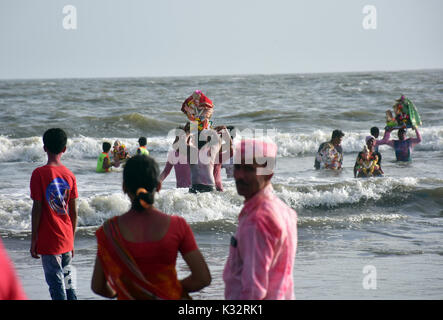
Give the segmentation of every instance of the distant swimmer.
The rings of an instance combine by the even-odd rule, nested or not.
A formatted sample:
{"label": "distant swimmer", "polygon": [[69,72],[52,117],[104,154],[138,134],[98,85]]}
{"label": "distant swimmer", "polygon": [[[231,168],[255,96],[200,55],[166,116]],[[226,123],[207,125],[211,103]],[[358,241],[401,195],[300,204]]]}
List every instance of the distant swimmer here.
{"label": "distant swimmer", "polygon": [[149,151],[147,149],[147,138],[145,137],[140,137],[138,141],[139,145],[139,148],[137,150],[137,155],[145,155],[149,156]]}
{"label": "distant swimmer", "polygon": [[314,167],[318,170],[324,168],[334,170],[338,170],[342,168],[343,157],[343,153],[341,143],[345,133],[338,129],[333,131],[332,136],[330,141],[324,142],[320,145],[315,159]]}
{"label": "distant swimmer", "polygon": [[382,145],[385,144],[390,146],[394,149],[397,161],[411,161],[411,155],[413,147],[418,144],[422,141],[421,136],[419,132],[417,127],[413,127],[416,134],[416,138],[410,138],[406,139],[406,129],[401,127],[398,131],[398,140],[390,140],[390,134],[393,129],[388,127],[386,127],[385,133],[383,139],[378,142],[378,145]]}
{"label": "distant swimmer", "polygon": [[111,144],[108,142],[103,142],[102,147],[103,152],[99,155],[97,162],[96,172],[99,173],[110,172],[111,167],[116,165],[112,162],[110,161],[109,152],[111,149]]}

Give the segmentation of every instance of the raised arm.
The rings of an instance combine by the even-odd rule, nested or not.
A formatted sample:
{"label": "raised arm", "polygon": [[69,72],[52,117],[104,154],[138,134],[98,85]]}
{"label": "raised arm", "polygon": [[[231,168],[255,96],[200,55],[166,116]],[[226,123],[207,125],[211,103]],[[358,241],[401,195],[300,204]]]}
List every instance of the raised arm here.
{"label": "raised arm", "polygon": [[417,127],[415,127],[416,138],[410,138],[411,144],[412,147],[418,144],[422,141],[421,134],[419,132]]}
{"label": "raised arm", "polygon": [[376,146],[383,145],[383,144],[390,145],[388,146],[394,147],[394,140],[390,140],[390,136],[391,130],[387,129],[385,129],[384,135],[382,139],[383,140],[380,140],[376,141]]}

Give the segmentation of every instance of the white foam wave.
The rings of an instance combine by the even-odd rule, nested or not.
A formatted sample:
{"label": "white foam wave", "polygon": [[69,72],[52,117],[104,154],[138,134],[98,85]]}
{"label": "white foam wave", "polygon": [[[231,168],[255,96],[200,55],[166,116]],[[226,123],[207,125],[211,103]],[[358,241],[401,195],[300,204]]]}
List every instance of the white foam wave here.
{"label": "white foam wave", "polygon": [[400,187],[415,187],[418,183],[418,179],[409,177],[401,178],[389,178],[359,179],[352,179],[335,185],[300,187],[293,187],[289,188],[285,186],[276,186],[277,193],[279,197],[294,208],[309,207],[324,207],[331,208],[343,205],[349,205],[356,204],[363,200],[372,200],[376,201],[391,193],[393,189]]}
{"label": "white foam wave", "polygon": [[[277,196],[294,209],[324,207],[326,214],[329,209],[344,205],[354,205],[363,200],[378,200],[385,196],[389,197],[393,189],[415,187],[419,182],[417,178],[380,178],[363,180],[357,179],[348,180],[338,184],[312,186],[306,187],[275,184],[275,191]],[[243,204],[243,198],[238,195],[233,181],[228,181],[225,185],[225,191],[199,194],[190,194],[187,189],[171,189],[161,190],[156,196],[155,206],[165,213],[183,216],[189,223],[197,223],[224,220],[235,224]],[[78,223],[79,227],[99,226],[107,219],[125,212],[130,208],[130,202],[127,196],[120,192],[80,197],[78,201]],[[31,215],[32,201],[27,195],[18,196],[16,197],[0,196],[0,229],[15,230],[31,230]],[[343,223],[349,218],[342,217]],[[360,219],[364,222],[364,216]]]}
{"label": "white foam wave", "polygon": [[[42,161],[46,159],[46,155],[43,150],[43,143],[41,137],[20,138],[9,138],[4,136],[0,136],[0,162],[29,162]],[[125,145],[129,153],[133,155],[139,146],[138,141],[138,137],[129,139],[121,138],[95,138],[81,136],[68,139],[66,155],[76,159],[95,159],[102,151],[102,142],[109,142],[112,146],[114,141],[118,140]],[[167,152],[172,142],[167,136],[163,137],[155,137],[147,138],[148,144],[148,150],[156,152]]]}
{"label": "white foam wave", "polygon": [[338,227],[349,228],[356,225],[377,223],[380,222],[387,222],[399,220],[408,218],[406,216],[401,214],[395,213],[391,214],[375,213],[361,213],[357,214],[342,216],[311,216],[299,217],[299,226],[304,227]]}
{"label": "white foam wave", "polygon": [[[309,155],[315,154],[321,142],[330,140],[331,131],[317,130],[311,133],[277,132],[273,139],[278,146],[278,156],[283,157]],[[9,138],[4,136],[0,136],[0,162],[39,161],[45,160],[46,156],[43,151],[43,146],[41,137],[18,138]],[[120,140],[127,148],[130,154],[135,154],[138,144],[138,138],[120,138],[114,137],[96,138],[81,136],[78,136],[68,139],[67,150],[66,154],[71,157],[78,159],[89,159],[96,158],[98,154],[102,151],[102,143],[106,141],[113,144],[115,140]],[[420,128],[422,138],[422,142],[414,148],[415,150],[434,151],[443,150],[443,127]],[[369,134],[369,130],[365,130],[344,132],[345,134],[342,144],[343,149],[345,153],[354,153],[360,151],[365,142],[365,137]],[[153,154],[157,153],[166,153],[172,145],[172,139],[166,136],[147,137],[148,143],[148,148]],[[407,135],[415,138],[415,134],[409,129]],[[381,150],[387,149],[390,147],[384,146],[380,146]],[[396,139],[396,133],[392,133],[392,138]]]}

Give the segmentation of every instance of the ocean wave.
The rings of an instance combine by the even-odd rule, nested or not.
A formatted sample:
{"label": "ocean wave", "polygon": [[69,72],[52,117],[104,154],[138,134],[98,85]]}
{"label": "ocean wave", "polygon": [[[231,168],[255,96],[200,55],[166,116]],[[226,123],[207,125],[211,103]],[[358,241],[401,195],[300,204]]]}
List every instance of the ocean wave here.
{"label": "ocean wave", "polygon": [[167,128],[173,128],[177,125],[172,122],[166,121],[163,119],[155,118],[140,114],[141,113],[129,113],[131,114],[126,114],[115,116],[100,118],[100,122],[101,121],[106,124],[110,124],[114,125],[118,127],[123,125],[124,127],[141,129],[146,131],[147,129],[151,132],[167,132],[170,130]]}
{"label": "ocean wave", "polygon": [[[331,132],[320,130],[316,130],[311,133],[276,132],[276,134],[270,136],[278,146],[278,157],[289,157],[309,155],[314,155],[322,142],[330,140]],[[39,161],[46,157],[42,150],[43,146],[41,137],[17,138],[12,138],[4,136],[0,136],[0,162]],[[130,138],[113,137],[97,138],[79,135],[68,139],[67,150],[67,155],[80,159],[88,159],[95,158],[102,150],[102,142],[107,141],[113,144],[114,140],[119,140],[126,145],[130,154],[134,154],[138,146],[138,137]],[[415,147],[415,150],[422,151],[439,151],[443,150],[443,127],[431,127],[429,128],[421,128],[422,142]],[[355,153],[361,151],[362,147],[365,143],[365,138],[369,133],[369,128],[367,132],[362,130],[357,131],[345,132],[345,136],[342,143],[344,153]],[[165,153],[170,149],[173,139],[168,137],[167,132],[163,135],[147,136],[149,150],[155,152]],[[141,127],[151,121],[140,115],[127,115],[128,119],[132,119],[133,122],[141,121]],[[240,133],[235,141],[241,139],[242,130]],[[380,146],[381,150],[390,148],[386,146]],[[269,131],[263,130],[263,135],[266,136]],[[412,137],[416,134],[407,133]],[[161,124],[155,120],[153,120],[154,123]],[[249,132],[254,134],[254,130]]]}
{"label": "ocean wave", "polygon": [[[43,150],[43,142],[41,137],[19,138],[9,138],[4,136],[0,136],[0,162],[34,162],[43,161],[47,158]],[[116,137],[96,138],[81,136],[77,136],[68,139],[65,157],[71,157],[77,159],[96,159],[98,155],[102,152],[102,146],[103,142],[108,142],[112,145],[117,140],[124,144],[131,155],[135,154],[138,147],[138,138],[122,138]],[[174,141],[166,136],[160,137],[147,137],[148,149],[152,152],[167,152]]]}
{"label": "ocean wave", "polygon": [[[439,186],[434,188],[423,188],[422,185],[428,182],[426,178],[378,178],[364,180],[354,179],[338,182],[306,186],[302,184],[298,186],[277,182],[273,184],[276,195],[299,213],[299,222],[301,227],[329,226],[335,228],[346,228],[357,224],[364,225],[407,218],[408,213],[404,211],[408,204],[414,204],[413,214],[422,214],[431,218],[440,216],[443,189]],[[192,225],[201,230],[232,230],[237,223],[238,216],[243,206],[243,197],[238,195],[233,181],[225,181],[225,192],[216,192],[196,194],[189,193],[187,189],[163,189],[156,195],[155,206],[160,210],[167,213],[182,216]],[[99,226],[107,219],[125,212],[130,208],[130,200],[122,191],[81,196],[78,200],[78,227],[88,227]],[[0,230],[30,230],[32,201],[27,195],[0,195]],[[367,208],[376,213],[368,213]],[[435,211],[436,215],[431,214]]]}
{"label": "ocean wave", "polygon": [[397,221],[407,219],[406,215],[399,214],[365,213],[359,213],[361,214],[356,214],[333,216],[299,216],[298,223],[299,227],[305,228],[318,227],[324,227],[336,229],[348,229],[357,226],[362,225],[366,225],[378,223],[388,223]]}
{"label": "ocean wave", "polygon": [[366,206],[368,202],[372,202],[377,205],[381,206],[394,204],[402,201],[410,195],[412,191],[416,190],[418,183],[418,179],[409,177],[401,178],[387,178],[359,179],[349,179],[344,181],[333,183],[303,186],[291,186],[284,184],[275,183],[274,186],[279,197],[295,209],[299,208],[310,209],[315,208],[328,210],[343,207],[357,207]]}

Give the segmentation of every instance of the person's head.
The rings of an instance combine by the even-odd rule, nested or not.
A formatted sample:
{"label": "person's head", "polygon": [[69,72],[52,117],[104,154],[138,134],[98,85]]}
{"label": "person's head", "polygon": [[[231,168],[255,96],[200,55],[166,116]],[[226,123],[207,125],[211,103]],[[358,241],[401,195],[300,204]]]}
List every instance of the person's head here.
{"label": "person's head", "polygon": [[137,155],[132,157],[127,161],[123,171],[123,191],[128,194],[132,202],[132,209],[136,211],[142,211],[144,210],[154,203],[154,196],[155,192],[160,190],[161,186],[159,179],[159,169],[158,165],[154,159],[145,155]]}
{"label": "person's head", "polygon": [[45,151],[56,155],[62,153],[66,150],[67,138],[65,131],[59,128],[51,128],[46,131],[43,136],[43,141],[44,149]]}
{"label": "person's head", "polygon": [[103,152],[107,153],[109,152],[111,148],[111,144],[108,142],[103,142],[102,147]]}
{"label": "person's head", "polygon": [[140,137],[138,140],[139,145],[142,146],[146,146],[147,144],[147,138],[145,137]]}
{"label": "person's head", "polygon": [[337,146],[341,144],[344,133],[340,130],[336,129],[338,130],[334,130],[332,133],[331,141],[334,146]]}
{"label": "person's head", "polygon": [[277,152],[277,146],[272,142],[250,139],[248,140],[243,140],[236,145],[234,168],[234,177],[238,194],[245,197],[246,201],[269,184],[273,175]]}
{"label": "person's head", "polygon": [[375,142],[376,142],[374,137],[372,136],[368,136],[365,138],[367,149],[368,147],[369,151],[373,151],[373,150],[375,146]]}
{"label": "person's head", "polygon": [[372,127],[370,130],[371,135],[376,138],[378,138],[379,134],[379,128],[377,127]]}
{"label": "person's head", "polygon": [[119,140],[116,140],[114,143],[114,148],[116,148],[120,146],[121,144]]}
{"label": "person's head", "polygon": [[406,129],[402,128],[401,127],[398,131],[398,136],[399,140],[405,140],[406,136]]}

